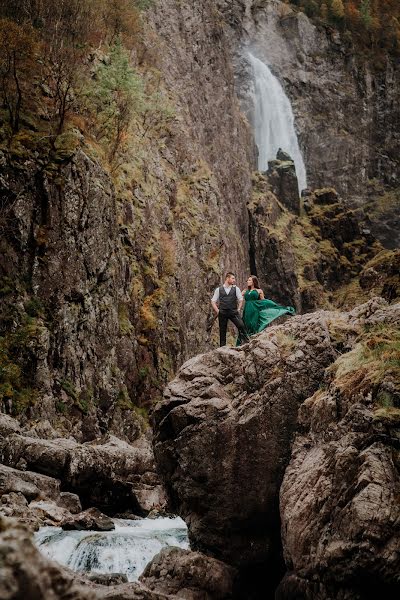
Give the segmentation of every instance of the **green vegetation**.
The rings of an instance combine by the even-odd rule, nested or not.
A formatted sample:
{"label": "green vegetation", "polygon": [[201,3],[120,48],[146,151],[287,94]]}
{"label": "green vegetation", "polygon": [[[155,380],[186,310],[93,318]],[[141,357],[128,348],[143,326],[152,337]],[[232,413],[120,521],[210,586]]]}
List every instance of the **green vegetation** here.
{"label": "green vegetation", "polygon": [[335,383],[346,397],[355,397],[359,394],[363,395],[372,390],[373,398],[376,407],[375,418],[393,420],[400,419],[400,408],[399,404],[400,392],[400,332],[396,326],[386,324],[373,327],[363,332],[353,350],[341,356],[330,369],[334,375]]}
{"label": "green vegetation", "polygon": [[37,390],[33,387],[28,375],[25,371],[24,366],[30,359],[30,347],[35,344],[35,341],[40,332],[40,329],[36,322],[36,320],[30,317],[26,317],[23,325],[14,331],[0,337],[0,402],[11,405],[12,414],[18,415],[24,412],[37,401]]}
{"label": "green vegetation", "polygon": [[[65,379],[60,382],[61,387],[65,392],[73,401],[73,405],[80,410],[84,414],[88,414],[90,407],[93,403],[93,394],[92,390],[82,390],[79,394],[77,391],[71,381],[67,379]],[[65,405],[62,401],[58,401],[58,410],[62,413],[67,411]],[[63,403],[65,407],[60,407]]]}

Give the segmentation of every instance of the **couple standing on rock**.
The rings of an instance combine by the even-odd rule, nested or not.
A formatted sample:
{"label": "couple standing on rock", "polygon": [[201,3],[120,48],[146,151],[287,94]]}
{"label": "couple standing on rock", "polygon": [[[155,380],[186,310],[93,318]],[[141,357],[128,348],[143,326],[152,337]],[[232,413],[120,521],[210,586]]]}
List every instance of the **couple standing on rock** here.
{"label": "couple standing on rock", "polygon": [[[228,321],[232,321],[239,333],[236,345],[248,342],[251,336],[262,331],[271,321],[284,314],[294,314],[294,308],[289,306],[281,306],[268,299],[265,299],[263,291],[259,286],[258,278],[252,274],[247,281],[247,290],[240,291],[236,284],[235,274],[227,271],[224,284],[215,289],[211,302],[214,311],[218,317],[219,322],[220,342],[221,347],[226,345],[226,337]],[[243,318],[239,315],[244,301]]]}

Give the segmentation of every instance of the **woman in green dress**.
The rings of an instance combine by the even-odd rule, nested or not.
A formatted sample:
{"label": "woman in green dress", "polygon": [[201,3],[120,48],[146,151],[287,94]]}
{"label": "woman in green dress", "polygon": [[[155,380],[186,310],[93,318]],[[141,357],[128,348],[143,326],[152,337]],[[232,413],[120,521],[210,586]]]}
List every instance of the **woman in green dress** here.
{"label": "woman in green dress", "polygon": [[[265,299],[263,291],[259,286],[258,277],[251,275],[247,282],[248,288],[242,292],[245,302],[243,312],[243,321],[247,331],[250,336],[260,332],[266,328],[273,320],[285,314],[295,314],[295,308],[288,306],[282,306],[277,304],[271,300]],[[240,336],[237,341],[237,345],[241,344]]]}

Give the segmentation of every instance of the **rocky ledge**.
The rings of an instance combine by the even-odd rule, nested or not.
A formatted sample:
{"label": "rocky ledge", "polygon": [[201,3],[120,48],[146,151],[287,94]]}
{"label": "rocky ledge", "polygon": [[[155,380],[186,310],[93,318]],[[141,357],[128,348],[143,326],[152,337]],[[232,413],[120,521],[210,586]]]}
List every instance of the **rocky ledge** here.
{"label": "rocky ledge", "polygon": [[163,475],[174,508],[187,522],[192,548],[202,551],[238,568],[247,597],[271,597],[278,578],[286,573],[278,589],[279,598],[341,599],[372,598],[378,589],[390,595],[399,585],[400,509],[397,501],[400,491],[398,452],[400,444],[400,392],[399,341],[400,305],[389,305],[381,298],[376,298],[350,312],[321,311],[292,318],[282,325],[270,327],[239,349],[224,348],[198,356],[187,362],[167,388],[154,413],[154,451],[159,470]]}
{"label": "rocky ledge", "polygon": [[[166,496],[160,480],[156,474],[151,443],[145,436],[130,444],[110,435],[82,444],[71,438],[56,437],[54,429],[52,439],[39,438],[34,428],[24,429],[13,419],[7,415],[0,415],[0,515],[22,518],[33,530],[44,524],[66,525],[75,528],[88,528],[93,516],[85,513],[76,517],[84,508],[96,507],[111,515],[122,514],[144,516],[151,511],[163,511],[166,507]],[[97,524],[95,528],[103,528],[104,524]]]}

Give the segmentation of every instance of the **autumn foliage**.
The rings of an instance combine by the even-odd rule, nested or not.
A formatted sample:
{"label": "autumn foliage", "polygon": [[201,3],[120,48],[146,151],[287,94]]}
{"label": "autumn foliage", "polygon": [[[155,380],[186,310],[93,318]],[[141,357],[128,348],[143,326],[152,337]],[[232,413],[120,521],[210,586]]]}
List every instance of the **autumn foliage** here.
{"label": "autumn foliage", "polygon": [[129,125],[132,111],[141,103],[134,99],[142,93],[140,78],[131,63],[130,54],[142,35],[141,24],[141,10],[150,4],[150,0],[35,0],[2,0],[0,7],[0,119],[7,122],[11,138],[20,130],[22,117],[40,115],[48,130],[48,138],[54,138],[64,130],[67,118],[71,115],[79,116],[91,126],[93,135],[110,148],[109,153],[111,157],[115,155]]}
{"label": "autumn foliage", "polygon": [[400,52],[400,0],[291,0],[291,4],[296,5],[306,13],[309,17],[317,19],[338,29],[350,33],[355,42],[376,51],[384,51],[397,54]]}

